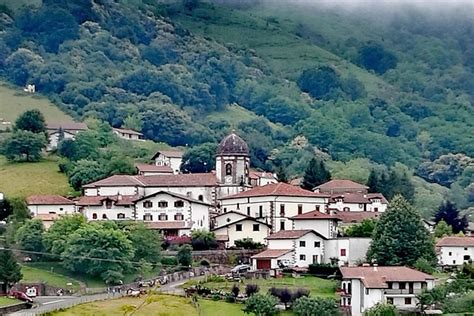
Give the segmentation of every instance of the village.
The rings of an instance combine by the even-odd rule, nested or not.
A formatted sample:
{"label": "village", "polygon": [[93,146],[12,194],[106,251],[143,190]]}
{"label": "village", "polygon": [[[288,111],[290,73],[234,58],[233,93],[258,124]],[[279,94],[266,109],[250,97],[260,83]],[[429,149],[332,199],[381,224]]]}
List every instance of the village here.
{"label": "village", "polygon": [[[215,169],[208,173],[182,173],[180,168],[184,153],[180,151],[160,150],[151,158],[152,164],[136,163],[136,175],[115,175],[83,185],[79,198],[56,195],[37,195],[26,197],[27,206],[32,218],[41,220],[46,230],[64,217],[81,215],[89,222],[141,222],[148,229],[158,233],[164,242],[177,245],[189,243],[196,232],[209,233],[214,239],[213,253],[224,253],[245,245],[254,251],[248,256],[241,257],[233,271],[241,276],[248,275],[279,279],[289,273],[297,275],[313,272],[319,273],[328,267],[340,281],[337,292],[338,307],[348,315],[362,315],[375,306],[388,303],[404,312],[420,311],[436,313],[436,304],[420,302],[420,295],[433,290],[439,282],[437,277],[413,265],[381,265],[375,260],[367,260],[367,254],[375,236],[372,232],[365,234],[353,233],[355,227],[379,221],[385,213],[398,212],[381,193],[369,193],[369,186],[345,179],[332,179],[309,190],[300,187],[298,181],[279,182],[275,173],[251,169],[249,148],[245,140],[233,131],[221,140],[215,154]],[[467,230],[464,236],[443,236],[436,241],[437,264],[441,270],[453,271],[471,264],[474,253],[474,237],[470,237],[471,231]],[[83,123],[64,125],[48,125],[49,137],[48,151],[57,147],[59,137],[73,140],[76,135],[87,128]],[[116,136],[132,141],[140,141],[142,135],[132,130],[114,129]],[[419,218],[419,226],[431,234],[435,234],[435,224]],[[216,259],[212,264],[228,264],[225,259]]]}

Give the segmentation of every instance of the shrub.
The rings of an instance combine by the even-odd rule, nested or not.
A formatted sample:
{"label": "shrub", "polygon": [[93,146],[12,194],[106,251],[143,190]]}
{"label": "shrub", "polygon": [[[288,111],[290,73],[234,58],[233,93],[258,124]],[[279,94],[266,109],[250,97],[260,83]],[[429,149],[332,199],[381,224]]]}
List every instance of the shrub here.
{"label": "shrub", "polygon": [[292,300],[295,301],[300,298],[303,297],[309,297],[310,291],[307,289],[303,288],[299,288],[293,293],[292,298]]}
{"label": "shrub", "polygon": [[161,258],[161,264],[165,266],[176,266],[178,265],[178,261],[176,257],[165,257]]}
{"label": "shrub", "polygon": [[178,251],[177,258],[178,261],[181,266],[190,266],[192,263],[192,247],[189,245],[184,245],[180,246]]}
{"label": "shrub", "polygon": [[221,300],[221,296],[218,294],[216,293],[212,295],[212,299],[213,301],[217,301]]}
{"label": "shrub", "polygon": [[231,294],[226,295],[225,300],[225,301],[229,303],[234,303],[235,301],[235,299],[236,295],[235,297],[233,293]]}
{"label": "shrub", "polygon": [[310,264],[308,268],[308,272],[311,274],[323,276],[327,276],[335,274],[338,270],[338,266],[337,265],[327,264]]}
{"label": "shrub", "polygon": [[269,295],[255,294],[248,298],[245,304],[244,312],[249,314],[252,313],[259,316],[270,316],[275,315],[279,312],[276,308],[277,300],[275,297]]}
{"label": "shrub", "polygon": [[400,314],[399,313],[395,306],[391,304],[385,304],[379,303],[377,304],[371,308],[365,311],[363,315],[366,316],[397,316]]}
{"label": "shrub", "polygon": [[245,290],[246,295],[249,297],[255,294],[259,291],[259,289],[258,285],[254,284],[247,284]]}
{"label": "shrub", "polygon": [[298,316],[307,316],[334,315],[340,315],[337,303],[333,299],[316,297],[312,298],[306,297],[301,297],[294,302],[293,308],[293,312]]}
{"label": "shrub", "polygon": [[231,291],[234,297],[237,297],[239,295],[240,289],[237,284],[234,284],[232,287]]}
{"label": "shrub", "polygon": [[217,275],[214,274],[207,277],[207,282],[212,282],[217,283],[226,282],[226,279],[224,277]]}
{"label": "shrub", "polygon": [[435,272],[435,270],[433,266],[431,265],[429,261],[424,258],[418,258],[414,265],[414,268],[422,272],[427,273],[431,273]]}
{"label": "shrub", "polygon": [[236,248],[249,249],[260,249],[264,247],[264,245],[258,242],[254,242],[251,238],[243,238],[245,239],[236,240],[235,242],[235,246]]}

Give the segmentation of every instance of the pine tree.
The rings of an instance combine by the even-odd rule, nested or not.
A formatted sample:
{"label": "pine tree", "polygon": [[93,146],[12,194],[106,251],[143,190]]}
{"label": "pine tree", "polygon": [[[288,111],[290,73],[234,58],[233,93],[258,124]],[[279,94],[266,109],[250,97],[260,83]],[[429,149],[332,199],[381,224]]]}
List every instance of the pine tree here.
{"label": "pine tree", "polygon": [[14,284],[22,279],[21,267],[17,262],[11,250],[0,249],[0,284],[4,293],[8,292],[9,288]]}
{"label": "pine tree", "polygon": [[381,193],[380,190],[380,178],[379,174],[374,170],[376,169],[372,169],[370,172],[367,183],[369,193]]}
{"label": "pine tree", "polygon": [[370,260],[375,259],[379,265],[406,265],[413,266],[419,258],[424,258],[432,264],[436,264],[436,255],[434,249],[434,243],[429,232],[423,224],[419,214],[403,196],[397,195],[391,202],[387,211],[382,214],[376,226],[373,236],[373,240],[366,257]]}
{"label": "pine tree", "polygon": [[305,189],[309,190],[313,190],[317,186],[323,184],[331,179],[331,174],[326,168],[323,161],[319,161],[315,158],[312,158],[310,161],[308,166],[305,172],[301,186]]}
{"label": "pine tree", "polygon": [[465,232],[465,231],[468,226],[468,220],[466,216],[461,216],[459,211],[453,203],[449,201],[444,201],[440,206],[435,216],[435,222],[438,223],[443,220],[450,226],[451,226],[454,234],[461,232]]}
{"label": "pine tree", "polygon": [[279,182],[282,182],[287,183],[288,181],[288,175],[285,168],[284,167],[280,165],[277,169],[276,172],[277,178]]}

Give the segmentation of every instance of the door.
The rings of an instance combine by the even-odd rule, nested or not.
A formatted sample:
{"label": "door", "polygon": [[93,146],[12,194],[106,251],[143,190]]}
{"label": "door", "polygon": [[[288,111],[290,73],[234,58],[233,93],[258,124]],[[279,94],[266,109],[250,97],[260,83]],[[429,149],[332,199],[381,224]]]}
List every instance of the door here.
{"label": "door", "polygon": [[414,283],[412,282],[407,283],[409,284],[409,294],[413,294],[414,292]]}
{"label": "door", "polygon": [[257,262],[257,269],[267,270],[271,269],[271,260],[267,259],[258,259]]}
{"label": "door", "polygon": [[320,256],[317,255],[313,255],[313,264],[318,264],[319,263],[318,258]]}

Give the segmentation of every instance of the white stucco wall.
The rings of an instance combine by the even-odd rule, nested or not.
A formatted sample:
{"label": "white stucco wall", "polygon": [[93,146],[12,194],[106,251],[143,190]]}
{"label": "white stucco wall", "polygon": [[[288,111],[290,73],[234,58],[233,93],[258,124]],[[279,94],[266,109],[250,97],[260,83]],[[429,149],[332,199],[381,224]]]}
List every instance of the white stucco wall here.
{"label": "white stucco wall", "polygon": [[297,230],[304,229],[311,229],[319,233],[327,238],[333,238],[337,236],[337,221],[331,220],[330,219],[324,220],[310,220],[304,219],[306,220],[293,220],[293,229]]}
{"label": "white stucco wall", "polygon": [[[226,235],[230,238],[226,246],[229,247],[235,246],[235,241],[240,240],[245,238],[249,238],[256,242],[266,244],[266,238],[270,232],[268,226],[262,223],[258,223],[252,220],[244,220],[237,223],[234,223],[225,227],[217,228],[212,231],[217,235]],[[237,225],[241,225],[242,229],[241,231],[237,231]],[[258,225],[259,229],[258,231],[254,231],[254,225]]]}
{"label": "white stucco wall", "polygon": [[[325,248],[324,239],[318,236],[313,233],[309,233],[297,239],[268,239],[268,249],[295,249],[294,265],[300,267],[306,267],[310,264],[315,263],[322,263],[324,260],[324,250]],[[301,246],[300,241],[305,242],[305,246]],[[315,242],[319,242],[319,247],[315,247]],[[301,258],[301,254],[305,256],[305,258]]]}
{"label": "white stucco wall", "polygon": [[147,196],[155,193],[160,191],[164,191],[176,193],[185,196],[189,197],[196,200],[200,200],[201,195],[203,200],[203,201],[210,204],[213,204],[214,198],[214,191],[215,193],[214,187],[198,186],[191,186],[185,187],[187,186],[178,187],[156,186],[145,187],[143,195]]}
{"label": "white stucco wall", "polygon": [[361,212],[365,211],[370,212],[374,212],[376,208],[378,212],[385,212],[387,208],[387,204],[383,204],[379,202],[374,202],[365,204],[355,203],[336,202],[332,202],[328,204],[330,208],[336,209],[340,211]]}
{"label": "white stucco wall", "polygon": [[219,215],[214,218],[215,220],[215,227],[218,228],[220,227],[239,220],[245,218],[245,216],[244,215],[233,212],[229,212],[231,213],[224,213]]}
{"label": "white stucco wall", "polygon": [[463,246],[456,247],[452,246],[443,246],[439,248],[438,261],[441,266],[455,266],[462,265],[463,263],[469,261],[464,259],[464,256],[469,256],[470,260],[474,260],[474,246],[469,247]]}
{"label": "white stucco wall", "polygon": [[32,212],[33,216],[35,216],[41,214],[58,214],[60,215],[71,214],[75,213],[75,205],[69,205],[65,204],[67,205],[28,205],[28,208],[31,214]]}
{"label": "white stucco wall", "polygon": [[182,158],[174,158],[165,156],[161,154],[155,159],[155,165],[160,166],[169,166],[173,171],[176,174],[180,172],[180,167],[182,162]]}
{"label": "white stucco wall", "polygon": [[[57,148],[60,141],[59,138],[59,131],[49,135],[49,139],[47,149],[45,150],[49,151],[53,150]],[[75,138],[75,134],[67,132],[64,132],[63,134],[63,138],[64,140],[69,139],[73,139]]]}
{"label": "white stucco wall", "polygon": [[[134,220],[133,207],[127,206],[129,207],[123,206],[117,206],[113,204],[111,208],[107,209],[105,205],[105,200],[104,204],[100,206],[85,206],[80,208],[82,214],[90,221],[95,220]],[[121,219],[118,218],[118,214],[124,214],[125,218]],[[96,219],[93,218],[93,214],[98,214]],[[105,214],[106,218],[102,218]]]}
{"label": "white stucco wall", "polygon": [[[367,251],[369,247],[371,242],[371,238],[351,238],[346,237],[340,238],[326,240],[325,245],[325,255],[324,260],[326,264],[331,262],[330,258],[338,258],[338,265],[342,266],[343,265],[347,264],[351,266],[355,265],[365,259]],[[346,254],[345,256],[341,255],[341,249],[345,249]]]}

